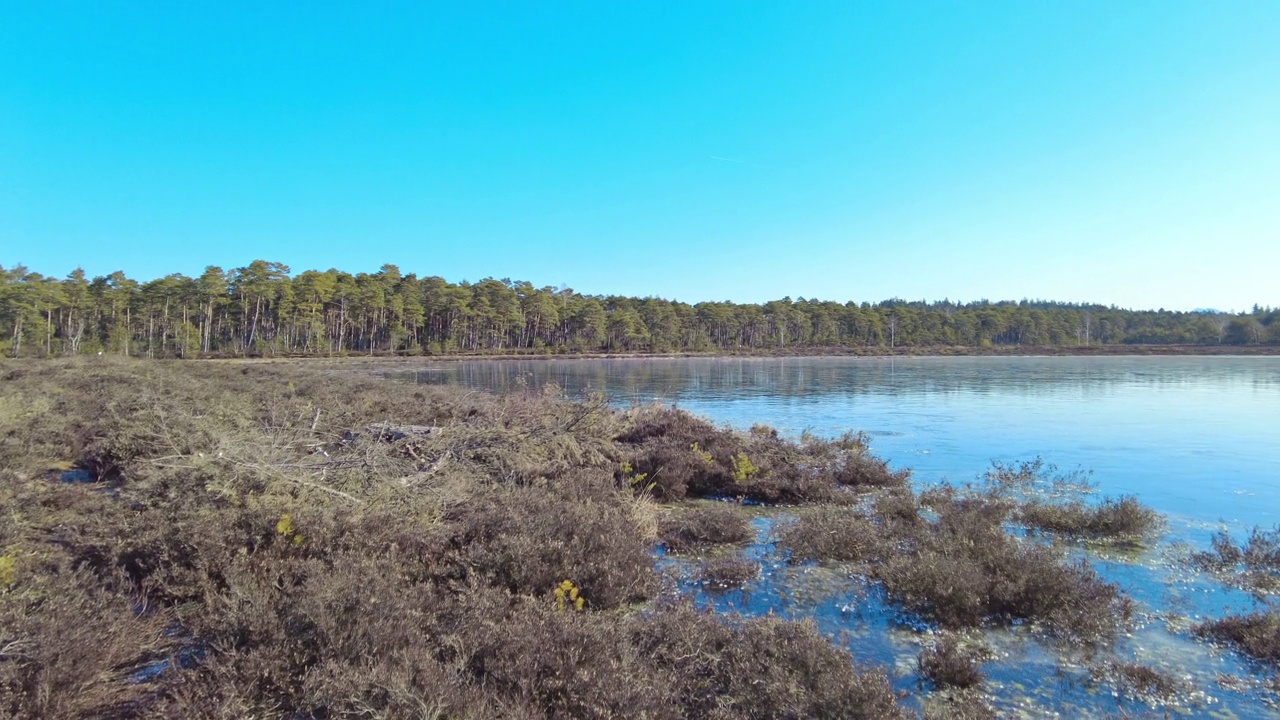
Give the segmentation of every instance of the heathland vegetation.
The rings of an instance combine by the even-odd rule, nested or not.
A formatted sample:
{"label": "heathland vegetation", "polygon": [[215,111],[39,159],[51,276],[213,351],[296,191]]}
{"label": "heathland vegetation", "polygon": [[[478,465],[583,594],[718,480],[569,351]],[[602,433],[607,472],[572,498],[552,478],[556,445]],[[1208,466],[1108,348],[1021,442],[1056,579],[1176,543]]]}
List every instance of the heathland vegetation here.
{"label": "heathland vegetation", "polygon": [[536,287],[528,282],[489,279],[454,284],[439,277],[419,278],[388,264],[373,274],[310,270],[294,274],[283,264],[258,260],[230,271],[210,266],[198,278],[176,274],[141,282],[118,272],[91,278],[78,269],[64,278],[47,277],[22,267],[0,268],[0,353],[11,355],[71,355],[96,352],[154,357],[275,355],[410,354],[556,352],[879,352],[952,348],[1040,348],[1081,349],[1136,346],[1280,346],[1280,309],[1255,307],[1249,312],[1131,310],[1095,305],[1039,301],[954,303],[890,300],[873,304],[784,298],[761,304],[721,302],[686,303],[667,299],[583,295],[566,288]]}
{"label": "heathland vegetation", "polygon": [[[771,538],[790,563],[831,562],[878,585],[900,613],[935,632],[916,663],[921,687],[939,690],[925,709],[942,717],[991,717],[983,696],[984,628],[1016,626],[1050,644],[1106,651],[1132,625],[1133,601],[1068,550],[1073,541],[1136,543],[1160,530],[1160,518],[1131,498],[1088,504],[1038,462],[993,468],[980,484],[918,490],[869,451],[863,436],[788,439],[765,427],[733,432],[667,406],[614,410],[600,399],[572,403],[545,389],[498,397],[451,387],[402,385],[312,364],[187,363],[94,357],[0,364],[0,651],[0,716],[20,718],[59,717],[640,717],[644,718],[905,717],[914,713],[892,689],[887,670],[862,663],[805,622],[697,611],[656,559],[655,547],[701,560],[696,572],[707,587],[738,587],[758,580],[760,564],[734,549],[758,540],[740,501],[784,505]],[[1275,616],[1257,615],[1204,624],[1196,633],[1229,642],[1264,662],[1275,662]],[[1225,535],[1199,562],[1223,572],[1270,573],[1275,543],[1264,533],[1237,547]],[[1103,659],[1097,670],[1145,687],[1175,685],[1151,667]]]}

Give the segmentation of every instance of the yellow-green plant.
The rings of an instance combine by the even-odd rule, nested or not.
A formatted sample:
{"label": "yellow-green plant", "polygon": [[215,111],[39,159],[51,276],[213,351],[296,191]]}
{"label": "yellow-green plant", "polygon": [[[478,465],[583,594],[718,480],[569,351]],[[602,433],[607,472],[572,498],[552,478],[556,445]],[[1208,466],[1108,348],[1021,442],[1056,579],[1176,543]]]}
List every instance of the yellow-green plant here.
{"label": "yellow-green plant", "polygon": [[7,589],[16,583],[17,579],[17,567],[18,553],[16,548],[12,548],[2,555],[0,555],[0,590]]}
{"label": "yellow-green plant", "polygon": [[634,490],[639,489],[643,492],[651,492],[656,486],[656,482],[645,483],[649,476],[648,473],[635,473],[632,465],[628,461],[621,462],[620,471],[628,486]]}
{"label": "yellow-green plant", "polygon": [[732,458],[733,464],[733,478],[735,482],[744,482],[753,478],[759,473],[760,469],[758,466],[754,465],[745,452],[739,452]]}
{"label": "yellow-green plant", "polygon": [[561,611],[565,611],[571,609],[577,612],[583,611],[585,599],[581,594],[579,588],[570,580],[566,579],[555,588],[554,593],[556,608]]}
{"label": "yellow-green plant", "polygon": [[711,453],[704,451],[696,441],[691,446],[691,451],[705,463],[711,463],[715,460]]}
{"label": "yellow-green plant", "polygon": [[280,516],[275,529],[277,534],[288,539],[296,546],[301,546],[304,540],[303,536],[295,530],[293,519],[290,514],[285,513]]}

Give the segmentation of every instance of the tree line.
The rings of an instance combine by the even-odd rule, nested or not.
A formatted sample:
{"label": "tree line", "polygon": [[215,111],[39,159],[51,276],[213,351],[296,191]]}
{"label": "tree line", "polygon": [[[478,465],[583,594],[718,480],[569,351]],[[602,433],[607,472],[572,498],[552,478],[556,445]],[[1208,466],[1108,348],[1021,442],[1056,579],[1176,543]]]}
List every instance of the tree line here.
{"label": "tree line", "polygon": [[210,265],[198,278],[174,274],[140,283],[121,272],[90,278],[79,268],[62,279],[33,272],[22,266],[0,267],[0,352],[10,356],[67,355],[97,352],[155,357],[534,352],[723,352],[823,348],[897,348],[1021,346],[1280,344],[1280,310],[1256,306],[1249,312],[1132,310],[1096,305],[1038,301],[921,302],[895,299],[871,304],[785,298],[760,304],[723,302],[686,303],[667,299],[585,295],[566,288],[536,287],[529,282],[491,279],[454,284],[436,276],[419,278],[388,263],[375,273],[308,270],[295,275],[282,263],[257,260],[229,271]]}

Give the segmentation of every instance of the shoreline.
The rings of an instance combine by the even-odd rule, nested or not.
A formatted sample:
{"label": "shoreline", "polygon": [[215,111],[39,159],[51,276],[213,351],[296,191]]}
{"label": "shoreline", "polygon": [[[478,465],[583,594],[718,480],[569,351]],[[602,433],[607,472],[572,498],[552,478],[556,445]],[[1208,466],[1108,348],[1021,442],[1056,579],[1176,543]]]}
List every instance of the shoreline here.
{"label": "shoreline", "polygon": [[373,362],[390,364],[423,362],[442,363],[473,361],[563,360],[787,358],[823,358],[828,357],[873,358],[968,357],[1142,357],[1161,356],[1280,357],[1280,346],[1264,345],[1245,346],[1223,345],[1206,346],[1186,345],[1108,345],[1104,346],[1025,346],[1004,347],[940,346],[924,348],[829,348],[809,346],[783,349],[776,348],[730,352],[595,352],[549,353],[516,351],[504,353],[390,354],[331,356],[299,355],[189,358],[196,361],[215,362],[244,362],[263,363],[304,361],[350,363]]}

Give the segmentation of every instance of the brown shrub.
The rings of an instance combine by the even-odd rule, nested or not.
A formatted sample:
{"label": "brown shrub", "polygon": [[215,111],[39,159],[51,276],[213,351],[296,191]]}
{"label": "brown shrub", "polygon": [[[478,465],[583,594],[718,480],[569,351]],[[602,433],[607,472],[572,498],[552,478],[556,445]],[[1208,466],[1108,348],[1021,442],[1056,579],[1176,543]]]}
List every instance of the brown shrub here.
{"label": "brown shrub", "polygon": [[889,538],[909,537],[914,535],[920,528],[923,522],[920,513],[920,506],[910,487],[902,487],[879,493],[872,500],[870,516],[881,525],[882,532]]}
{"label": "brown shrub", "polygon": [[619,717],[674,718],[681,717],[667,677],[638,653],[617,622],[597,615],[556,610],[545,604],[524,603],[503,623],[490,625],[476,635],[480,648],[472,657],[468,668],[479,682],[549,718],[606,718]]}
{"label": "brown shrub", "polygon": [[659,539],[672,551],[681,552],[716,544],[747,542],[755,536],[749,519],[740,509],[725,503],[669,511],[659,522],[658,529]]}
{"label": "brown shrub", "polygon": [[1058,549],[1013,538],[1002,528],[1012,505],[983,495],[958,495],[943,488],[925,493],[938,515],[936,520],[921,524],[915,535],[898,540],[906,550],[893,555],[875,572],[891,598],[907,608],[950,628],[974,627],[986,622],[1033,621],[1060,639],[1090,644],[1109,642],[1132,615],[1132,603],[1113,585],[1102,581],[1086,562],[1067,563]]}
{"label": "brown shrub", "polygon": [[[826,442],[826,452],[818,452],[830,457],[829,461],[833,478],[837,484],[858,489],[889,488],[906,488],[910,477],[910,470],[891,471],[888,462],[871,454],[867,437],[860,433],[847,433],[836,440]],[[804,446],[811,452],[822,445],[823,441],[808,439]]]}
{"label": "brown shrub", "polygon": [[992,656],[989,649],[979,645],[966,645],[956,635],[948,633],[942,635],[935,641],[921,650],[917,657],[917,671],[920,677],[937,688],[945,687],[967,689],[980,685],[985,679],[981,665]]}
{"label": "brown shrub", "polygon": [[472,575],[517,594],[545,596],[564,580],[572,580],[581,591],[589,608],[613,608],[648,598],[655,589],[656,578],[646,542],[629,509],[617,499],[569,502],[545,490],[517,488],[484,493],[448,511],[440,536],[445,547],[444,560],[457,578]]}
{"label": "brown shrub", "polygon": [[1242,652],[1256,660],[1267,664],[1280,666],[1280,610],[1272,610],[1241,616],[1229,616],[1197,625],[1193,630],[1197,635],[1233,645]]}
{"label": "brown shrub", "polygon": [[824,717],[889,719],[905,717],[883,672],[855,668],[848,655],[836,649],[809,623],[798,623],[770,617],[753,619],[723,618],[681,607],[634,616],[626,623],[633,647],[665,674],[685,718],[797,718]]}
{"label": "brown shrub", "polygon": [[851,508],[836,506],[819,506],[800,510],[791,517],[778,521],[774,529],[779,547],[787,551],[792,562],[808,560],[825,560],[849,562],[863,562],[878,557],[880,552],[879,530],[869,519]]}
{"label": "brown shrub", "polygon": [[984,697],[976,691],[936,691],[925,697],[923,716],[925,720],[995,720],[1000,716]]}
{"label": "brown shrub", "polygon": [[1187,683],[1171,675],[1156,668],[1136,662],[1109,661],[1091,669],[1091,676],[1095,681],[1112,683],[1122,694],[1153,704],[1171,702],[1190,689]]}
{"label": "brown shrub", "polygon": [[673,407],[650,406],[634,410],[631,426],[617,437],[618,442],[635,447],[635,454],[630,463],[636,473],[643,473],[659,498],[666,501],[678,501],[691,494],[698,497],[717,494],[717,490],[733,483],[728,459],[745,450],[745,441],[733,433],[717,428],[708,422]]}
{"label": "brown shrub", "polygon": [[1106,499],[1099,505],[1090,507],[1079,501],[1058,504],[1041,501],[1032,501],[1021,505],[1018,512],[1018,521],[1029,528],[1075,537],[1094,539],[1127,539],[1138,538],[1152,534],[1162,525],[1161,519],[1155,511],[1141,504],[1136,497],[1126,496],[1119,499]]}
{"label": "brown shrub", "polygon": [[856,498],[854,492],[886,487],[905,487],[910,473],[889,471],[886,463],[869,454],[864,435],[850,434],[829,441],[806,435],[795,441],[779,437],[775,431],[760,429],[745,434],[722,429],[678,409],[666,407],[645,407],[631,412],[629,428],[618,436],[619,442],[633,449],[628,462],[635,472],[643,474],[658,498],[672,502],[686,497],[734,497],[772,504],[829,503],[852,503]]}
{"label": "brown shrub", "polygon": [[[135,600],[103,586],[93,574],[66,567],[41,567],[41,561],[25,556],[20,558],[12,584],[0,591],[0,716],[17,719],[107,717],[127,714],[130,707],[144,699],[150,689],[132,681],[132,676],[148,663],[162,660],[175,644],[163,633],[170,617],[164,612],[140,612]],[[126,585],[117,576],[115,585]]]}
{"label": "brown shrub", "polygon": [[710,590],[723,590],[742,587],[748,583],[759,578],[761,567],[759,563],[737,555],[708,559],[700,564],[696,573],[696,578]]}

